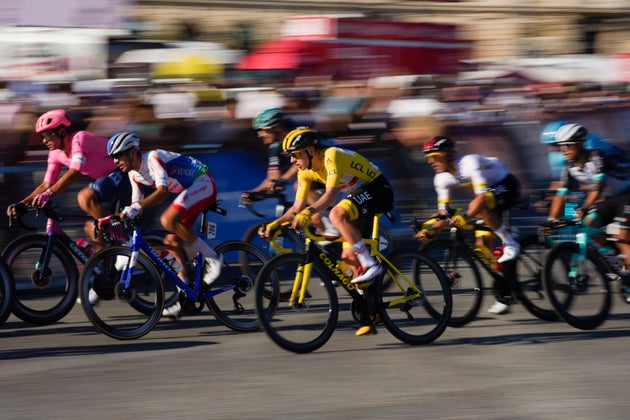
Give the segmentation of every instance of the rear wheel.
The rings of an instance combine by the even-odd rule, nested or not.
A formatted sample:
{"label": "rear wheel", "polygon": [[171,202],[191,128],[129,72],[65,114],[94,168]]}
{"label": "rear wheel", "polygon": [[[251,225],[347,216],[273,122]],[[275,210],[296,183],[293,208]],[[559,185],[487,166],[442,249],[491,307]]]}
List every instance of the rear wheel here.
{"label": "rear wheel", "polygon": [[57,322],[68,314],[76,302],[79,275],[76,262],[70,254],[59,242],[55,241],[47,262],[45,252],[49,238],[47,235],[29,234],[20,237],[9,243],[2,253],[2,257],[12,272],[15,284],[13,312],[16,316],[26,322],[37,324],[51,324]]}
{"label": "rear wheel", "polygon": [[521,249],[517,259],[516,265],[518,284],[516,292],[515,290],[516,297],[531,314],[542,320],[549,321],[558,321],[559,317],[545,292],[542,279],[544,261],[550,247],[547,244],[540,242],[537,235],[531,235],[524,238],[520,241]]}
{"label": "rear wheel", "polygon": [[478,315],[483,299],[483,288],[482,277],[470,251],[460,243],[445,239],[435,239],[423,245],[419,251],[434,259],[444,271],[449,281],[453,303],[452,315],[448,324],[451,327],[461,327],[472,321]]}
{"label": "rear wheel", "polygon": [[224,264],[219,278],[211,284],[209,290],[219,292],[207,298],[206,302],[215,317],[224,325],[236,331],[245,332],[254,331],[260,328],[255,310],[254,283],[265,262],[269,259],[260,249],[248,243],[240,241],[229,241],[219,245],[214,249],[223,256]]}

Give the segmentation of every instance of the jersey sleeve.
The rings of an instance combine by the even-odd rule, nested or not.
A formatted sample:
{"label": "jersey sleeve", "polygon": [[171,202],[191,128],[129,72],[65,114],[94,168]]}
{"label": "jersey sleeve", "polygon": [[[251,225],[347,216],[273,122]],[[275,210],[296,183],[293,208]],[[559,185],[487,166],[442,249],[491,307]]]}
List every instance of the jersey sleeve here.
{"label": "jersey sleeve", "polygon": [[74,134],[72,138],[71,151],[70,159],[69,168],[84,173],[87,159],[87,152],[88,148],[85,143],[88,139],[84,136],[84,132],[79,132]]}
{"label": "jersey sleeve", "polygon": [[160,186],[168,187],[168,174],[166,169],[166,165],[160,158],[156,150],[149,152],[147,162],[151,177],[154,182],[156,188]]}
{"label": "jersey sleeve", "polygon": [[57,181],[61,172],[63,166],[61,162],[55,157],[56,151],[54,150],[49,152],[47,159],[47,166],[46,171],[44,175],[44,181],[52,185]]}
{"label": "jersey sleeve", "polygon": [[477,195],[485,193],[488,189],[488,182],[483,172],[483,158],[478,155],[468,155],[463,157],[460,163],[460,169],[462,177],[469,179],[475,194]]}

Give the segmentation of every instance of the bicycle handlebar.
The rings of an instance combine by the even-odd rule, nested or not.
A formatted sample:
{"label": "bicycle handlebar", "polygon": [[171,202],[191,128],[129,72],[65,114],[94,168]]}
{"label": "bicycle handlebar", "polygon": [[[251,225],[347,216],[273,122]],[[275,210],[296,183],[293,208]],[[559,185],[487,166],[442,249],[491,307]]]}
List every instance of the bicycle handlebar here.
{"label": "bicycle handlebar", "polygon": [[[52,202],[49,202],[46,206],[42,207],[36,206],[30,205],[32,204],[20,203],[22,204],[18,209],[16,220],[19,225],[26,230],[32,231],[36,231],[37,227],[28,224],[24,222],[23,218],[26,214],[35,212],[38,217],[40,212],[40,211],[48,218],[58,222],[65,220],[64,216],[60,214],[58,207],[53,206]],[[9,228],[11,228],[13,224],[13,218],[9,216]]]}
{"label": "bicycle handlebar", "polygon": [[285,207],[289,207],[293,204],[287,200],[286,195],[283,191],[283,189],[271,188],[270,189],[259,191],[244,192],[239,199],[239,208],[247,208],[251,213],[260,218],[264,218],[266,216],[256,210],[253,204],[255,202],[270,199],[276,199],[279,203]]}

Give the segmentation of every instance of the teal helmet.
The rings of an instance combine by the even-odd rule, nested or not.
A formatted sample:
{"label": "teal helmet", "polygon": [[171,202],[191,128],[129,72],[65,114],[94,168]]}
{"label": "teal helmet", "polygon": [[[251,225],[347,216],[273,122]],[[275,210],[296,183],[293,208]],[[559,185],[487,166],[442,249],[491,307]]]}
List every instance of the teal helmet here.
{"label": "teal helmet", "polygon": [[256,130],[268,129],[278,124],[283,123],[285,117],[280,108],[272,108],[263,111],[257,115],[253,121],[253,128]]}
{"label": "teal helmet", "polygon": [[570,123],[563,121],[553,121],[555,122],[548,123],[540,133],[540,139],[542,144],[555,144],[556,140],[555,135],[559,128]]}

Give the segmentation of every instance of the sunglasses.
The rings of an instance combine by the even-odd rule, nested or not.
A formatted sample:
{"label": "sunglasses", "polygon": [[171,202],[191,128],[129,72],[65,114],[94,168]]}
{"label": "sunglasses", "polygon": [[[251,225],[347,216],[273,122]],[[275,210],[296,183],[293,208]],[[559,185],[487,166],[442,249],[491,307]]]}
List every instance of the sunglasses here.
{"label": "sunglasses", "polygon": [[41,134],[41,138],[46,140],[50,140],[53,136],[57,136],[57,133],[55,132],[52,132],[48,133],[43,133]]}
{"label": "sunglasses", "polygon": [[290,152],[290,156],[296,159],[300,159],[301,153],[302,155],[302,150],[298,150]]}

